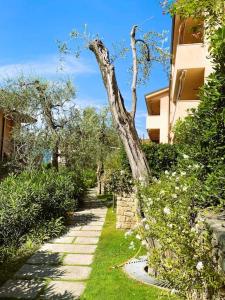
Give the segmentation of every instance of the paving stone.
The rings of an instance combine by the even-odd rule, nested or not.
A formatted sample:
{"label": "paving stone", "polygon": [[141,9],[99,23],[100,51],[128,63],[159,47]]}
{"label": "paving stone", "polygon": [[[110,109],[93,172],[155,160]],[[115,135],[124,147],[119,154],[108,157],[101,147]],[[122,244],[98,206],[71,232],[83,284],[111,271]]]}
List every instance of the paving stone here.
{"label": "paving stone", "polygon": [[63,262],[63,264],[70,265],[90,265],[93,261],[94,255],[88,254],[67,254],[64,259]]}
{"label": "paving stone", "polygon": [[30,265],[26,264],[14,275],[18,278],[50,278],[59,279],[80,280],[84,280],[88,278],[91,270],[91,268],[86,266],[63,266],[55,267],[57,266],[36,265]]}
{"label": "paving stone", "polygon": [[104,222],[93,221],[93,222],[88,223],[87,225],[91,226],[95,225],[93,226],[103,226],[104,224]]}
{"label": "paving stone", "polygon": [[81,282],[76,282],[56,281],[52,281],[48,286],[44,294],[41,298],[43,299],[52,300],[56,300],[60,299],[65,300],[79,299],[79,298],[82,294],[84,291],[85,287],[85,283]]}
{"label": "paving stone", "polygon": [[55,252],[64,253],[94,253],[96,246],[94,245],[86,245],[68,244],[44,244],[40,250],[45,251]]}
{"label": "paving stone", "polygon": [[26,263],[31,264],[60,264],[62,260],[63,255],[59,253],[52,253],[44,252],[39,251],[41,252],[37,252],[28,259]]}
{"label": "paving stone", "polygon": [[77,237],[74,242],[76,244],[88,244],[86,245],[97,244],[99,240],[99,238],[98,237]]}
{"label": "paving stone", "polygon": [[71,244],[73,242],[74,238],[72,237],[66,236],[62,236],[62,237],[54,239],[49,242],[54,243],[67,244]]}
{"label": "paving stone", "polygon": [[95,225],[91,226],[87,225],[82,227],[82,231],[93,231],[91,230],[96,231],[101,231],[102,230],[102,226],[93,226]]}
{"label": "paving stone", "polygon": [[99,237],[101,235],[101,231],[87,231],[83,230],[85,231],[74,231],[70,233],[72,236],[76,237],[80,236],[87,237]]}
{"label": "paving stone", "polygon": [[75,244],[76,248],[76,252],[74,253],[90,254],[94,253],[97,247],[97,245],[85,245]]}
{"label": "paving stone", "polygon": [[0,298],[3,299],[13,298],[22,299],[34,299],[36,298],[38,294],[45,285],[46,284],[42,282],[38,282],[34,280],[9,280],[1,287],[0,288]]}
{"label": "paving stone", "polygon": [[75,225],[72,225],[68,226],[68,229],[73,230],[80,230],[81,228],[81,226]]}

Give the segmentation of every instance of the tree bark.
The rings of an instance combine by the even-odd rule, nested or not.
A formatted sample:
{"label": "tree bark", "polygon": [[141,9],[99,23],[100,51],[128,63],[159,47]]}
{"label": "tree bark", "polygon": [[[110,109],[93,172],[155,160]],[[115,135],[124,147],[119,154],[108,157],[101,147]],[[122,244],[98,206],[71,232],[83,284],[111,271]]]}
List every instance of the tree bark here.
{"label": "tree bark", "polygon": [[102,178],[103,180],[104,170],[104,166],[102,162],[99,162],[98,165],[97,170],[96,174],[97,172],[97,182],[98,194],[100,195],[104,193],[104,186],[103,182]]}
{"label": "tree bark", "polygon": [[135,112],[130,113],[125,109],[124,101],[117,83],[114,67],[110,60],[108,50],[104,45],[101,40],[93,40],[89,45],[89,49],[94,53],[97,60],[104,84],[107,91],[109,104],[116,127],[116,128],[123,143],[126,153],[128,157],[132,173],[134,179],[141,182],[148,182],[150,175],[150,170],[146,159],[141,147],[140,141],[135,127],[134,118]]}

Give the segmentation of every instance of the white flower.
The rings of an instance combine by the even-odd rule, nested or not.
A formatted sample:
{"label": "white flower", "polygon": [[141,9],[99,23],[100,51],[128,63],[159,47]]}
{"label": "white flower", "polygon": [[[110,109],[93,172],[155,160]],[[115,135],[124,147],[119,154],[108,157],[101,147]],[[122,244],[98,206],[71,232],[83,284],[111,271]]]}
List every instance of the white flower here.
{"label": "white flower", "polygon": [[172,198],[175,199],[177,198],[177,194],[172,194]]}
{"label": "white flower", "polygon": [[192,165],[188,165],[188,168],[191,169],[192,167]]}
{"label": "white flower", "polygon": [[148,219],[144,218],[140,221],[143,223],[145,223],[147,220]]}
{"label": "white flower", "polygon": [[146,224],[145,227],[146,230],[149,230],[150,228],[149,224]]}
{"label": "white flower", "polygon": [[182,171],[181,174],[182,176],[186,175],[186,172]]}
{"label": "white flower", "polygon": [[153,204],[153,200],[150,200],[146,203],[147,207],[149,207]]}
{"label": "white flower", "polygon": [[144,240],[140,243],[144,246],[147,246],[147,242]]}
{"label": "white flower", "polygon": [[164,189],[163,191],[162,189],[160,192],[160,195],[164,195],[165,193]]}
{"label": "white flower", "polygon": [[194,166],[197,170],[200,166],[198,164],[195,164]]}
{"label": "white flower", "polygon": [[168,227],[171,228],[173,227],[173,224],[168,224]]}
{"label": "white flower", "polygon": [[120,172],[121,175],[125,174],[125,172],[126,171],[122,170]]}
{"label": "white flower", "polygon": [[174,178],[176,176],[176,172],[173,172],[172,175]]}
{"label": "white flower", "polygon": [[173,288],[171,291],[171,294],[175,294],[176,292],[175,288],[174,290]]}
{"label": "white flower", "polygon": [[141,240],[141,236],[138,234],[137,233],[136,238],[139,240]]}
{"label": "white flower", "polygon": [[167,207],[166,206],[163,210],[164,213],[168,215],[170,214],[170,209]]}
{"label": "white flower", "polygon": [[184,186],[183,189],[183,191],[187,191],[187,186]]}
{"label": "white flower", "polygon": [[203,263],[200,261],[199,261],[196,266],[196,269],[199,271],[201,271],[204,267]]}
{"label": "white flower", "polygon": [[176,185],[175,190],[178,190],[179,192],[179,186],[178,188]]}
{"label": "white flower", "polygon": [[135,248],[134,242],[132,240],[129,246],[129,248],[130,250],[134,250]]}
{"label": "white flower", "polygon": [[167,169],[165,172],[165,175],[169,175],[169,171]]}
{"label": "white flower", "polygon": [[190,158],[189,157],[188,155],[184,154],[183,153],[183,158],[186,159]]}
{"label": "white flower", "polygon": [[130,230],[126,232],[125,233],[125,238],[128,238],[126,237],[132,235],[132,231]]}

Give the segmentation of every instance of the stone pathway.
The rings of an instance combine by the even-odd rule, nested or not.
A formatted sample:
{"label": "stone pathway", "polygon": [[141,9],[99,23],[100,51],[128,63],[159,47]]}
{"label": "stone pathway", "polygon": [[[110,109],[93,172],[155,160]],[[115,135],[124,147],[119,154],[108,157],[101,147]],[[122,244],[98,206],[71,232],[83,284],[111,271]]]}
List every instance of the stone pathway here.
{"label": "stone pathway", "polygon": [[[61,237],[50,241],[46,243],[31,257],[27,261],[16,273],[13,279],[7,281],[0,289],[0,299],[54,299],[56,300],[61,299],[66,300],[79,299],[85,288],[86,282],[91,272],[91,265],[93,261],[95,252],[101,233],[107,211],[107,207],[98,207],[96,199],[95,189],[89,191],[87,198],[84,202],[88,203],[90,207],[74,213],[67,233]],[[88,200],[91,200],[92,206]]]}

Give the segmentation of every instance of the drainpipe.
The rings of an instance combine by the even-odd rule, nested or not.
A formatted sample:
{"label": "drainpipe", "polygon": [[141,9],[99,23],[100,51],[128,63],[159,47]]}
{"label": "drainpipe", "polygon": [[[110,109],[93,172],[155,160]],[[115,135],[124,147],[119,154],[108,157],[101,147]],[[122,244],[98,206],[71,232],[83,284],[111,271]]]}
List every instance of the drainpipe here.
{"label": "drainpipe", "polygon": [[[169,132],[171,131],[172,125],[174,121],[177,107],[177,104],[180,99],[183,89],[184,85],[184,81],[186,77],[187,70],[182,70],[182,71],[179,77],[179,82],[178,91],[175,102],[175,109],[173,115],[172,121],[170,123],[169,128]],[[170,137],[170,141],[171,143],[171,139]]]}

